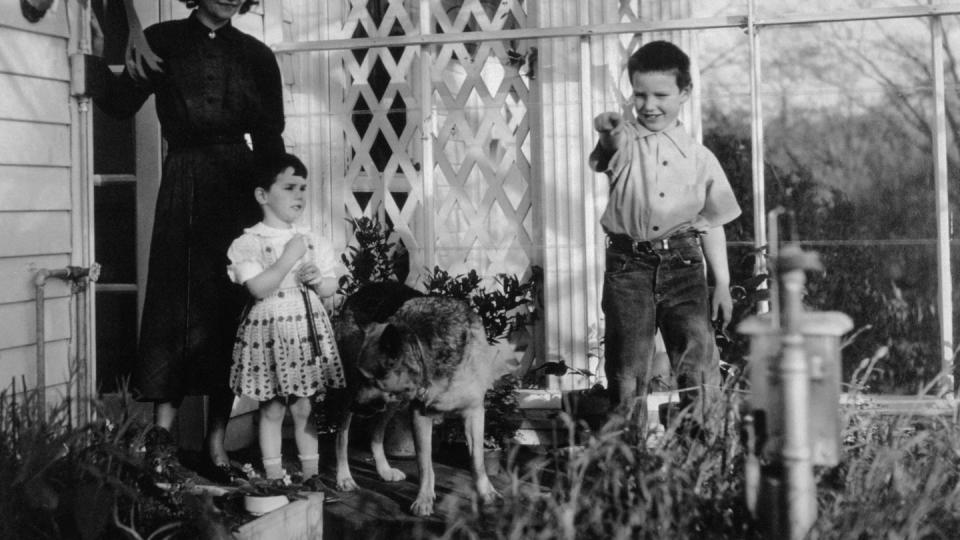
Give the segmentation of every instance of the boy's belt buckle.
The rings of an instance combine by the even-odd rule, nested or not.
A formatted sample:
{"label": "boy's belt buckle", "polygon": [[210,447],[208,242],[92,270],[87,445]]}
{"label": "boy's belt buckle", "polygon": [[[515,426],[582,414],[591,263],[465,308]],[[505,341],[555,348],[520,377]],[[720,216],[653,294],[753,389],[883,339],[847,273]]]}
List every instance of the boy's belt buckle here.
{"label": "boy's belt buckle", "polygon": [[648,241],[633,241],[631,244],[631,252],[635,255],[639,255],[647,253],[652,251],[652,244]]}
{"label": "boy's belt buckle", "polygon": [[670,247],[670,242],[668,237],[664,237],[658,241],[662,250],[668,250]]}

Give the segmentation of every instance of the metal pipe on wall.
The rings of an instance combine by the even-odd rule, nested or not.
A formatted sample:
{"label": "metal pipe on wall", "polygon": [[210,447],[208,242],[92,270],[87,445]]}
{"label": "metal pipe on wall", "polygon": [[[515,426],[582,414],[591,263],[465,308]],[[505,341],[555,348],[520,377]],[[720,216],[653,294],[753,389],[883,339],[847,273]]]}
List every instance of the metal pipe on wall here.
{"label": "metal pipe on wall", "polygon": [[[45,287],[48,279],[59,279],[72,282],[71,293],[79,293],[76,305],[78,311],[85,309],[85,294],[83,288],[82,280],[95,281],[99,277],[100,266],[95,263],[89,267],[70,266],[59,269],[42,269],[36,272],[34,280],[36,309],[36,388],[42,393],[46,387],[45,308]],[[78,314],[77,345],[77,363],[78,373],[81,377],[79,384],[86,385],[86,356],[83,352],[87,345],[86,335],[86,317],[82,314]],[[40,413],[45,411],[45,398],[42,394],[37,401]]]}

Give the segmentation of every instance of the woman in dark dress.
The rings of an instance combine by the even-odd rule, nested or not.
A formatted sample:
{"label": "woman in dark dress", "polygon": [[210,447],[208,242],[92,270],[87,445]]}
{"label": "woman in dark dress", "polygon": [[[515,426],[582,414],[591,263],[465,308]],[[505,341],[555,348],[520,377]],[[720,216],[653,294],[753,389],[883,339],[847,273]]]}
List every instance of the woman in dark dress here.
{"label": "woman in dark dress", "polygon": [[144,30],[149,47],[162,61],[159,71],[149,69],[145,80],[127,71],[117,77],[109,75],[105,91],[94,100],[108,114],[122,118],[134,114],[152,93],[156,98],[156,108],[167,150],[157,202],[150,251],[146,292],[139,337],[139,353],[134,372],[134,388],[140,400],[154,402],[156,426],[170,430],[184,395],[209,395],[207,445],[210,472],[220,480],[229,479],[230,463],[222,443],[234,396],[227,384],[236,325],[245,300],[245,292],[228,281],[226,252],[231,241],[260,218],[252,197],[252,173],[259,157],[282,152],[284,120],[281,78],[275,57],[265,44],[231,26],[232,16],[246,12],[257,0],[180,0],[195,8],[188,18],[156,24]]}

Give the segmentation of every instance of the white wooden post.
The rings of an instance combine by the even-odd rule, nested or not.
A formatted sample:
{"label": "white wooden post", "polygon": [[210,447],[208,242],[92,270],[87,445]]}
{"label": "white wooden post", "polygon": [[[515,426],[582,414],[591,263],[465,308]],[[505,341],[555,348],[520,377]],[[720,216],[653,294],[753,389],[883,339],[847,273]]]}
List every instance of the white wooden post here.
{"label": "white wooden post", "polygon": [[[349,228],[344,226],[344,200],[346,189],[344,178],[345,156],[342,128],[336,125],[343,117],[334,115],[333,104],[341,103],[346,74],[343,69],[335,69],[337,55],[351,53],[348,51],[306,51],[278,55],[285,86],[286,129],[283,137],[308,168],[310,181],[310,225],[332,240],[338,253],[343,251],[349,239]],[[312,0],[284,0],[279,14],[272,8],[264,7],[269,27],[275,26],[277,17],[281,19],[282,37],[285,42],[314,41],[347,37],[339,34],[344,6],[337,2],[316,2]]]}
{"label": "white wooden post", "polygon": [[937,237],[938,306],[941,344],[941,377],[938,387],[940,396],[951,394],[955,391],[953,370],[954,362],[953,314],[950,236],[951,220],[948,193],[947,143],[944,66],[944,50],[942,21],[940,17],[931,17],[930,22],[931,33],[934,88],[933,137],[934,147]]}
{"label": "white wooden post", "polygon": [[[433,46],[422,43],[419,47],[419,89],[420,113],[421,186],[423,214],[422,229],[422,257],[421,264],[432,271],[437,262],[436,251],[437,238],[436,223],[434,164],[434,140],[436,115],[432,104],[433,84],[432,80]],[[430,6],[430,0],[420,0],[419,11],[419,24],[420,32],[425,35],[432,33]],[[417,275],[414,270],[410,275]]]}
{"label": "white wooden post", "polygon": [[[584,269],[597,263],[596,259],[586,261],[587,241],[584,216],[586,207],[593,204],[583,198],[588,195],[581,188],[583,181],[593,182],[593,174],[587,175],[586,155],[589,151],[583,120],[587,113],[580,109],[590,89],[580,84],[580,44],[576,39],[563,38],[539,41],[539,62],[534,102],[540,104],[537,113],[540,151],[533,150],[540,163],[533,168],[538,174],[536,181],[540,187],[542,214],[542,235],[544,258],[544,326],[547,361],[563,360],[573,367],[586,367],[586,334],[588,323],[585,307]],[[547,27],[577,24],[577,7],[567,2],[539,3],[530,15],[536,27]],[[573,379],[565,378],[562,386],[572,388]],[[594,289],[593,298],[598,298],[595,283],[587,285]]]}
{"label": "white wooden post", "polygon": [[[761,79],[760,40],[757,28],[754,24],[756,16],[756,0],[748,0],[748,30],[750,61],[751,126],[752,130],[751,144],[753,191],[754,244],[757,249],[767,244],[767,228],[765,200],[764,156],[764,139],[762,109],[760,90]],[[754,275],[767,273],[767,260],[763,257],[756,257]],[[758,311],[762,313],[770,309],[767,301],[761,301],[758,306]],[[780,313],[776,308],[777,299],[773,298],[774,308],[771,312],[777,321]]]}

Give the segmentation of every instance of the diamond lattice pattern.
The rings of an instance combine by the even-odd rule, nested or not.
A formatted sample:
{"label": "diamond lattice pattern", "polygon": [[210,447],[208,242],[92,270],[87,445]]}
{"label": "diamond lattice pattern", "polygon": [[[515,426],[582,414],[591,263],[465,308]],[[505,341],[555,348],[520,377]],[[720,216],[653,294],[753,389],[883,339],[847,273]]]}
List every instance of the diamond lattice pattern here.
{"label": "diamond lattice pattern", "polygon": [[[423,65],[419,46],[368,49],[338,53],[347,78],[341,105],[346,146],[345,207],[348,216],[375,215],[393,225],[412,257],[412,274],[436,264],[454,274],[474,269],[489,277],[501,272],[527,276],[534,256],[530,178],[528,98],[530,79],[519,74],[514,43],[501,41],[463,42],[433,47],[430,65],[430,102],[423,106],[418,71]],[[431,0],[432,33],[453,33],[521,28],[526,22],[524,0]],[[419,33],[416,0],[352,0],[341,34],[360,38]],[[424,186],[421,139],[424,111],[434,113],[430,140],[433,146],[432,186]]]}

